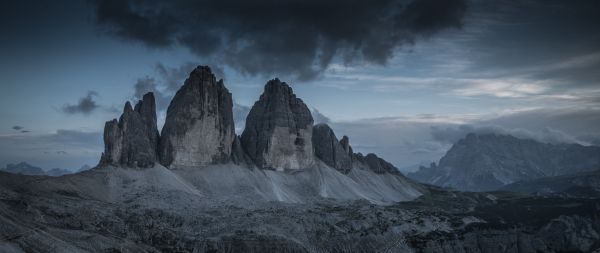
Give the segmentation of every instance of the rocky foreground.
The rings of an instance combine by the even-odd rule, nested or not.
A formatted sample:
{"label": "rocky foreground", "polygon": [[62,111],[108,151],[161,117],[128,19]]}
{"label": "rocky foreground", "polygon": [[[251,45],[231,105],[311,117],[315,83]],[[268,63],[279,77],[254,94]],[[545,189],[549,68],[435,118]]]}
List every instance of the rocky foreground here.
{"label": "rocky foreground", "polygon": [[[97,168],[85,172],[56,178],[15,175],[7,173],[0,174],[0,252],[589,252],[600,247],[600,199],[534,197],[503,192],[479,193],[454,192],[428,187],[421,189],[426,193],[411,201],[374,204],[360,196],[369,189],[350,194],[335,182],[346,176],[331,168],[317,168],[292,174],[266,170],[253,170],[232,166],[207,167],[203,170],[170,170],[163,167],[150,168],[143,171],[135,169]],[[385,186],[386,178],[380,178],[370,183]],[[373,200],[386,194],[382,191],[372,196]],[[390,193],[394,185],[387,182]],[[324,192],[331,198],[321,197]]]}

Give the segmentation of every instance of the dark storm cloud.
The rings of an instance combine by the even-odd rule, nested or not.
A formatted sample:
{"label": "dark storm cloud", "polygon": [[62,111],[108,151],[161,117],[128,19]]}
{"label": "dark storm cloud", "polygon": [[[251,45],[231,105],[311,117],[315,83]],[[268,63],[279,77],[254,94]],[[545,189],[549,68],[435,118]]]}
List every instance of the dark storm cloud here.
{"label": "dark storm cloud", "polygon": [[166,48],[181,44],[197,55],[229,66],[245,74],[254,75],[266,74],[289,75],[302,79],[310,79],[318,76],[337,56],[347,63],[365,63],[385,64],[394,54],[394,50],[406,43],[412,43],[420,37],[426,37],[444,29],[461,27],[462,19],[467,7],[464,0],[448,0],[444,1],[426,0],[405,1],[401,0],[365,1],[349,1],[342,3],[333,0],[293,1],[278,1],[274,0],[256,1],[227,0],[223,1],[171,1],[167,2],[151,1],[94,0],[96,7],[96,22],[108,33],[123,39],[140,42],[152,48]]}
{"label": "dark storm cloud", "polygon": [[88,115],[98,108],[100,107],[94,99],[95,96],[98,96],[98,93],[94,91],[89,91],[86,96],[80,98],[77,104],[65,104],[61,109],[64,113],[71,114],[77,114],[82,113],[80,114]]}
{"label": "dark storm cloud", "polygon": [[21,133],[28,133],[32,131],[26,130],[25,129],[23,126],[21,126],[16,125],[12,127],[13,130],[18,131]]}

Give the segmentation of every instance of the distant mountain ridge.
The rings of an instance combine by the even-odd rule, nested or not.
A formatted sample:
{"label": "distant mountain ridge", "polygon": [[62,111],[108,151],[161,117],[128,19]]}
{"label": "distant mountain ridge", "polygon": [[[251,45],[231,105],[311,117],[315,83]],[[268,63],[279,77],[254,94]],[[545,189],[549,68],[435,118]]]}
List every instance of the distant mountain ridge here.
{"label": "distant mountain ridge", "polygon": [[39,167],[34,166],[29,164],[25,162],[21,162],[17,164],[8,164],[7,163],[6,168],[0,170],[7,172],[15,174],[32,175],[45,175],[45,171]]}
{"label": "distant mountain ridge", "polygon": [[53,176],[55,177],[73,173],[80,172],[91,169],[90,165],[84,165],[75,171],[59,168],[53,168],[47,171],[46,171],[39,167],[30,164],[26,162],[21,162],[17,164],[7,164],[6,168],[0,168],[0,171],[16,174],[29,175],[34,175],[43,176],[41,175]]}
{"label": "distant mountain ridge", "polygon": [[520,139],[509,135],[493,134],[485,134],[479,135],[471,133],[453,145],[451,149],[440,160],[439,165],[433,164],[429,167],[422,167],[417,171],[406,176],[420,182],[467,191],[482,191],[495,190],[505,185],[524,180],[530,180],[543,177],[557,176],[590,171],[600,168],[600,147],[594,146],[584,146],[577,144],[549,144],[527,139]]}

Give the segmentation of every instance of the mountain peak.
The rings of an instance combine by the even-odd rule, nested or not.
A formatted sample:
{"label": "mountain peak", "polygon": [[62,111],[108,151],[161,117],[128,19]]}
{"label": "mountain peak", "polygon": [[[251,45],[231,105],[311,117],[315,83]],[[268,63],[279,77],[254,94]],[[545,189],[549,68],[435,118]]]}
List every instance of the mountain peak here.
{"label": "mountain peak", "polygon": [[264,94],[280,94],[278,93],[285,94],[294,94],[292,88],[285,82],[280,81],[277,77],[273,79],[269,80],[266,84],[264,88]]}
{"label": "mountain peak", "polygon": [[157,160],[158,134],[156,123],[156,109],[153,93],[148,93],[144,95],[142,100],[138,101],[134,109],[129,101],[125,102],[124,110],[118,122],[116,119],[106,122],[104,132],[105,151],[102,155],[100,164],[125,165],[131,167],[139,167],[144,168],[153,166]]}
{"label": "mountain peak", "polygon": [[130,102],[126,102],[121,117],[106,123],[104,136],[105,142],[105,151],[101,159],[101,164],[123,165],[131,167],[152,167],[157,160],[167,168],[198,168],[212,164],[232,162],[237,163],[245,163],[266,169],[289,170],[309,168],[319,159],[329,166],[346,174],[354,168],[363,170],[369,169],[377,173],[396,173],[397,169],[387,162],[373,154],[364,155],[353,153],[348,137],[344,136],[339,141],[333,131],[326,123],[313,126],[314,120],[310,110],[302,100],[295,95],[291,86],[277,78],[271,79],[265,84],[263,93],[249,111],[242,135],[238,138],[235,134],[232,95],[221,80],[217,81],[209,66],[197,66],[190,74],[171,101],[167,110],[166,120],[160,135],[157,129],[156,109],[154,93],[149,92],[133,107]]}
{"label": "mountain peak", "polygon": [[313,119],[309,109],[301,99],[297,98],[290,86],[278,79],[272,79],[266,83],[263,93],[251,109],[247,117],[246,126],[241,136],[242,145],[252,160],[261,168],[286,169],[298,169],[307,167],[313,164],[312,127]]}
{"label": "mountain peak", "polygon": [[201,86],[215,86],[215,85],[224,87],[223,80],[221,79],[217,80],[215,75],[209,66],[199,65],[190,73],[188,79],[184,82],[184,86],[186,85]]}
{"label": "mountain peak", "polygon": [[123,113],[126,113],[133,112],[133,108],[130,102],[128,101],[126,101],[126,102],[123,109]]}
{"label": "mountain peak", "polygon": [[190,77],[200,77],[201,79],[206,78],[210,78],[214,77],[210,67],[206,65],[199,65],[191,72]]}
{"label": "mountain peak", "polygon": [[233,105],[231,93],[224,85],[222,80],[217,81],[214,75],[208,66],[198,66],[191,72],[189,77],[173,98],[168,108],[165,124],[162,130],[160,145],[160,155],[161,163],[169,168],[180,167],[197,167],[215,163],[222,163],[230,160],[235,134],[232,109]]}
{"label": "mountain peak", "polygon": [[554,176],[587,171],[597,169],[600,164],[600,147],[587,147],[579,145],[556,145],[543,143],[529,139],[523,139],[508,135],[492,133],[482,134],[470,133],[454,144],[440,160],[438,166],[422,167],[416,172],[410,173],[409,177],[422,182],[436,185],[456,188],[460,190],[479,191],[494,190],[507,184],[523,180],[529,180],[549,176]]}

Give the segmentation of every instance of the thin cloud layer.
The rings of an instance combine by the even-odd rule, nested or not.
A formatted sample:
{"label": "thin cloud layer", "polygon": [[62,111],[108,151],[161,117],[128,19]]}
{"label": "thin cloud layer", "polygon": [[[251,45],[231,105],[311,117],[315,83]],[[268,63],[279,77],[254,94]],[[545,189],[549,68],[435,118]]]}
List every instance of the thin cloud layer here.
{"label": "thin cloud layer", "polygon": [[242,1],[238,0],[220,1],[172,1],[166,2],[140,1],[99,0],[95,2],[97,24],[108,34],[127,40],[138,42],[153,48],[164,48],[183,46],[204,59],[214,59],[242,73],[252,75],[290,75],[302,80],[315,78],[327,68],[336,57],[347,63],[369,63],[383,65],[393,56],[396,49],[407,43],[413,43],[422,37],[427,37],[449,28],[460,28],[467,6],[465,0],[448,0],[444,1],[426,0],[404,1],[400,0],[368,1],[355,1],[345,2],[316,0],[296,2],[276,1]]}
{"label": "thin cloud layer", "polygon": [[329,123],[331,122],[331,119],[323,114],[315,108],[312,108],[311,113],[315,124],[324,123],[328,124]]}
{"label": "thin cloud layer", "polygon": [[96,164],[103,150],[102,132],[87,132],[75,130],[60,129],[53,133],[24,135],[23,134],[13,135],[0,135],[0,164],[15,163],[23,161],[34,164],[42,164],[46,167],[77,168],[82,164]]}
{"label": "thin cloud layer", "polygon": [[490,134],[509,135],[523,139],[530,139],[545,143],[555,144],[568,143],[588,144],[590,143],[583,142],[574,137],[567,134],[559,130],[554,129],[550,127],[546,127],[539,131],[532,131],[520,128],[511,129],[495,125],[485,125],[481,126],[473,125],[459,125],[457,126],[442,127],[440,126],[431,126],[431,134],[434,140],[445,143],[452,144],[463,138],[469,133],[473,133],[481,135],[484,134]]}

